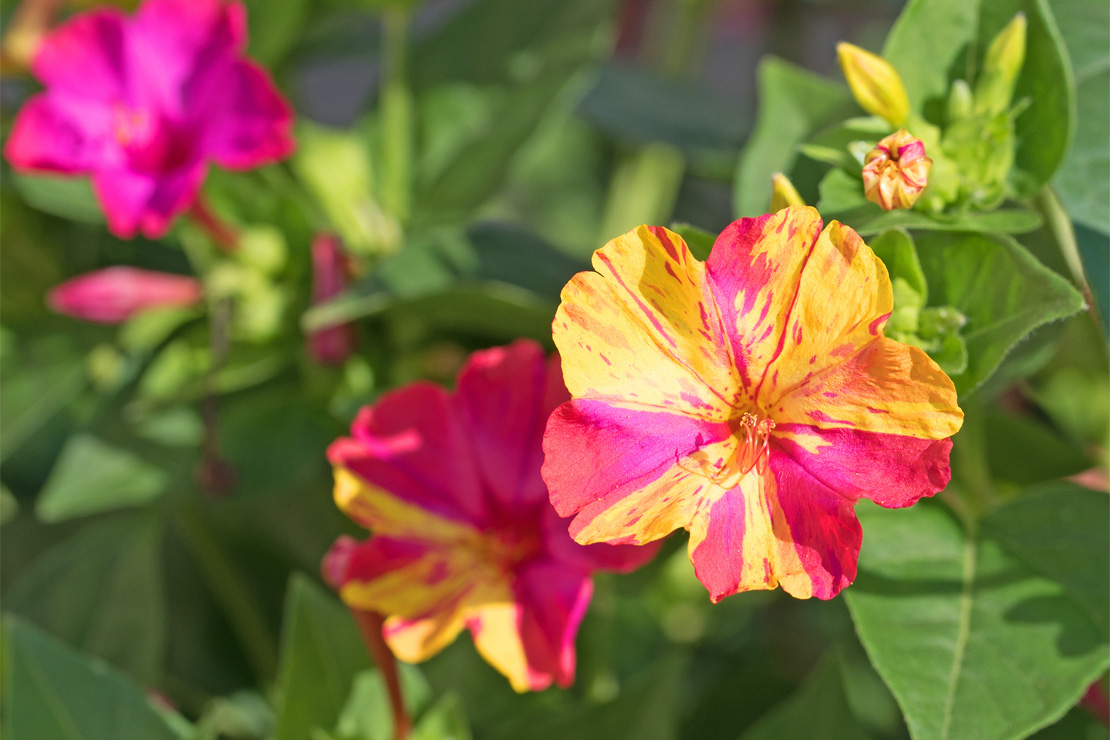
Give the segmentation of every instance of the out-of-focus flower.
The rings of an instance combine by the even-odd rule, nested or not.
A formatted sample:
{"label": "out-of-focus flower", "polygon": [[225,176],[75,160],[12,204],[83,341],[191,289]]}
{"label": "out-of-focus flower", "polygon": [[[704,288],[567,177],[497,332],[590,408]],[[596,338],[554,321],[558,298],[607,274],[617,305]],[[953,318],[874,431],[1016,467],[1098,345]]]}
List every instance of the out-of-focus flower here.
{"label": "out-of-focus flower", "polygon": [[1110,698],[1107,694],[1103,680],[1099,679],[1091,684],[1078,704],[1095,716],[1104,724],[1110,727]]}
{"label": "out-of-focus flower", "polygon": [[923,142],[902,129],[880,140],[865,157],[862,174],[866,199],[886,210],[911,208],[928,183],[928,178],[934,162],[926,156]]}
{"label": "out-of-focus flower", "polygon": [[791,182],[783,173],[775,173],[772,178],[772,189],[771,212],[774,213],[791,205],[805,205],[804,201]]}
{"label": "out-of-focus flower", "polygon": [[551,410],[568,398],[555,357],[546,362],[541,347],[523,339],[509,346],[473,353],[459,376],[457,391],[452,394],[431,383],[415,383],[383,397],[376,405],[362,409],[352,426],[352,437],[337,440],[327,452],[336,474],[335,499],[341,509],[375,534],[362,544],[343,537],[327,556],[322,570],[349,607],[385,614],[384,637],[399,659],[419,662],[442,650],[465,627],[471,630],[478,651],[521,692],[572,683],[575,666],[574,639],[593,592],[591,574],[595,569],[632,570],[654,555],[654,549],[575,544],[548,501],[548,491],[540,476],[544,424]]}
{"label": "out-of-focus flower", "polygon": [[103,8],[80,14],[55,29],[39,44],[31,70],[47,88],[27,101],[17,117],[4,154],[18,171],[89,175],[112,232],[124,238],[139,232],[151,238],[164,234],[171,220],[194,202],[210,161],[229,169],[247,169],[284,158],[292,149],[292,113],[263,68],[242,57],[246,42],[245,11],[241,3],[216,0],[147,0],[132,19],[115,9]]}
{"label": "out-of-focus flower", "polygon": [[166,307],[187,307],[196,303],[203,293],[200,281],[190,277],[121,266],[108,268],[84,274],[53,288],[48,295],[47,301],[52,310],[77,318],[100,323],[111,324],[121,323],[140,311]]}
{"label": "out-of-focus flower", "polygon": [[888,507],[905,507],[944,488],[949,479],[950,439],[963,423],[952,382],[923,351],[885,338],[882,332],[892,309],[892,287],[884,265],[854,231],[834,221],[825,229],[815,209],[794,205],[778,213],[735,221],[718,237],[706,264],[694,259],[680,236],[663,228],[644,226],[610,242],[593,256],[594,272],[580,273],[565,287],[553,327],[571,400],[552,413],[544,439],[544,476],[557,512],[575,516],[569,530],[578,543],[648,543],[682,527],[690,531],[688,553],[713,602],[740,591],[781,587],[795,597],[829,599],[854,580],[862,533],[852,507],[861,496]]}
{"label": "out-of-focus flower", "polygon": [[[316,305],[334,297],[343,291],[347,286],[350,274],[349,260],[338,237],[331,234],[318,234],[312,242],[313,281],[312,304]],[[307,338],[309,355],[317,362],[323,365],[342,365],[354,350],[356,338],[354,325],[348,323],[311,332]]]}
{"label": "out-of-focus flower", "polygon": [[976,84],[975,99],[976,112],[994,115],[1007,109],[1012,101],[1014,88],[1024,62],[1026,47],[1027,22],[1024,13],[1019,12],[996,36],[988,47],[983,63],[983,67]]}
{"label": "out-of-focus flower", "polygon": [[907,94],[900,76],[893,66],[881,57],[846,42],[840,42],[837,47],[839,63],[857,103],[867,112],[884,118],[894,126],[902,126],[909,116],[910,108]]}

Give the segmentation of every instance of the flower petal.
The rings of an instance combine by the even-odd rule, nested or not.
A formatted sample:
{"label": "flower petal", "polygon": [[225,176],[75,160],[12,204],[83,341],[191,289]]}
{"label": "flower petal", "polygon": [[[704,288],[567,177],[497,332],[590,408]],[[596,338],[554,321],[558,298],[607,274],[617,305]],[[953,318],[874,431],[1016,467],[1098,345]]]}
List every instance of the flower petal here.
{"label": "flower petal", "polygon": [[164,235],[173,219],[191,205],[206,175],[206,167],[200,163],[173,173],[154,175],[119,169],[97,171],[93,177],[94,190],[106,215],[110,230],[119,237],[129,238],[139,232],[151,240]]}
{"label": "flower petal", "polygon": [[681,237],[663,228],[642,226],[612,241],[594,254],[593,263],[596,273],[579,273],[564,288],[560,307],[553,324],[553,336],[563,358],[563,372],[570,395],[608,401],[622,406],[667,410],[716,421],[728,417],[736,386],[702,263],[693,258]]}
{"label": "flower petal", "polygon": [[893,508],[909,506],[924,496],[930,496],[942,490],[951,478],[949,459],[952,443],[950,439],[932,439],[861,431],[856,429],[823,429],[814,426],[796,425],[783,425],[775,429],[774,442],[801,467],[814,478],[840,494],[853,499],[868,498],[883,506]]}
{"label": "flower petal", "polygon": [[794,308],[802,272],[821,230],[821,221],[816,209],[801,206],[791,206],[774,214],[737,220],[724,230],[715,242],[705,266],[744,393],[750,399],[755,398],[769,366],[783,351],[790,314]]}
{"label": "flower petal", "polygon": [[520,629],[522,613],[522,607],[513,601],[513,596],[510,591],[502,599],[489,601],[471,613],[466,623],[472,633],[475,646],[484,659],[509,679],[514,690],[521,693],[532,690],[542,690],[550,685],[553,677],[537,672],[530,666]]}
{"label": "flower petal", "polygon": [[618,544],[651,542],[688,525],[701,497],[713,484],[710,478],[731,455],[735,443],[726,424],[711,422],[685,415],[620,408],[595,400],[574,400],[560,406],[550,418],[544,440],[545,460],[542,474],[549,487],[551,501],[560,516],[577,515],[570,525],[570,534],[578,543],[608,542]]}
{"label": "flower petal", "polygon": [[806,380],[777,400],[772,412],[776,420],[786,424],[807,424],[825,429],[852,428],[870,432],[933,439],[949,437],[959,431],[964,413],[958,408],[954,384],[932,359],[921,350],[884,337],[877,337],[842,362]]}
{"label": "flower petal", "polygon": [[514,585],[516,600],[520,607],[520,635],[530,670],[566,689],[573,683],[576,664],[575,641],[579,627],[591,600],[593,589],[592,579],[583,572],[568,569],[559,564],[547,562],[536,562],[519,570]]}
{"label": "flower petal", "polygon": [[491,509],[498,511],[502,517],[518,516],[538,505],[547,506],[547,488],[540,475],[543,453],[541,441],[547,419],[553,408],[569,398],[558,370],[557,359],[549,363],[540,344],[527,340],[520,340],[508,346],[474,352],[460,373],[456,400],[460,417],[466,425],[475,458],[488,495],[492,496]]}
{"label": "flower petal", "polygon": [[[450,396],[441,388],[429,383],[415,383],[385,395],[372,407],[364,407],[352,425],[353,438],[338,439],[327,451],[333,465],[345,467],[367,484],[366,489],[372,497],[382,491],[405,503],[443,518],[481,528],[488,526],[490,518],[465,425],[459,419]],[[352,509],[351,515],[357,519],[361,516]]]}
{"label": "flower petal", "polygon": [[279,92],[265,69],[249,61],[239,60],[219,80],[219,101],[223,104],[206,120],[207,132],[204,146],[208,154],[223,167],[234,170],[248,169],[281,160],[291,154],[294,148],[292,130],[294,117],[292,109]]}
{"label": "flower petal", "polygon": [[127,50],[127,17],[117,9],[103,8],[77,15],[54,29],[44,37],[32,62],[32,70],[37,78],[57,93],[109,103],[127,99],[129,82]]}
{"label": "flower petal", "polygon": [[4,150],[5,156],[16,170],[74,174],[88,172],[112,154],[111,123],[103,106],[92,105],[70,98],[45,93],[31,97],[19,111]]}
{"label": "flower petal", "polygon": [[605,542],[587,545],[580,545],[571,538],[568,528],[570,521],[559,516],[552,506],[546,506],[543,531],[544,547],[549,556],[566,567],[586,572],[597,570],[608,570],[626,573],[633,571],[649,562],[657,553],[661,543],[657,542],[641,545],[612,545]]}

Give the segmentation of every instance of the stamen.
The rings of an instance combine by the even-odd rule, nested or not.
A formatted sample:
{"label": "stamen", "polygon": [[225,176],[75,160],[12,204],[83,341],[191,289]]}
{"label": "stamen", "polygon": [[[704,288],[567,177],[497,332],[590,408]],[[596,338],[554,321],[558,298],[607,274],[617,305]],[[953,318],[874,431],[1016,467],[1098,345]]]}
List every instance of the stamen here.
{"label": "stamen", "polygon": [[769,453],[769,436],[776,424],[770,419],[759,419],[751,413],[744,413],[740,420],[742,435],[735,459],[740,474],[746,474],[754,468],[761,475],[766,472]]}

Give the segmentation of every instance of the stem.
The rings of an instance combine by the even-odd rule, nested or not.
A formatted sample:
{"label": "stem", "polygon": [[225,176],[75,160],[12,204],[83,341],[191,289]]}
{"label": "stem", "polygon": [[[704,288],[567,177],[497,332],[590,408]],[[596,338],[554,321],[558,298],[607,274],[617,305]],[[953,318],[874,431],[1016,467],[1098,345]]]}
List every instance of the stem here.
{"label": "stem", "polygon": [[383,142],[382,156],[384,187],[382,202],[387,212],[401,223],[407,221],[410,210],[411,193],[413,134],[412,94],[407,81],[407,58],[411,13],[407,8],[390,7],[383,12],[382,81],[380,105]]}
{"label": "stem", "polygon": [[404,740],[411,734],[412,724],[406,710],[395,657],[382,636],[384,620],[382,616],[375,612],[351,608],[350,609],[368,650],[384,680],[388,691],[394,723],[394,740]]}
{"label": "stem", "polygon": [[219,441],[219,399],[216,378],[226,362],[230,347],[230,330],[231,298],[225,297],[215,301],[212,307],[210,349],[211,364],[205,376],[205,390],[201,405],[204,433],[202,445],[202,460],[197,472],[198,483],[203,491],[213,497],[225,494],[233,488],[237,478],[235,468],[221,457]]}
{"label": "stem", "polygon": [[233,252],[238,248],[239,236],[238,231],[221,219],[212,209],[202,194],[198,193],[187,214],[209,237],[215,245],[225,252]]}
{"label": "stem", "polygon": [[275,673],[277,661],[273,638],[265,618],[248,596],[248,592],[213,532],[203,507],[193,504],[182,508],[177,519],[180,530],[204,577],[229,621],[244,650],[247,659],[260,681],[269,681]]}

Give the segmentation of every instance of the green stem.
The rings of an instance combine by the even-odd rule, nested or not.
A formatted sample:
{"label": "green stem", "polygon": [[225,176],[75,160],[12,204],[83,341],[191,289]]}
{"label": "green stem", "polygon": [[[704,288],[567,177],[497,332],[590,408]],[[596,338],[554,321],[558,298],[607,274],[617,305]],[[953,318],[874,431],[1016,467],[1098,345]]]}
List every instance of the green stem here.
{"label": "green stem", "polygon": [[381,159],[383,170],[384,189],[382,201],[386,211],[401,223],[407,222],[411,206],[413,139],[413,107],[412,94],[407,81],[407,60],[411,12],[406,8],[389,7],[383,12],[382,80],[380,104],[383,148]]}
{"label": "green stem", "polygon": [[241,644],[247,659],[260,681],[268,681],[275,675],[277,661],[275,642],[265,618],[250,597],[248,591],[214,533],[204,509],[201,505],[191,504],[180,508],[177,521],[180,532],[192,552],[203,575]]}
{"label": "green stem", "polygon": [[1097,326],[1101,326],[1094,299],[1086,277],[1072,221],[1058,197],[1050,186],[1044,186],[1036,196],[1037,205],[1045,220],[1046,227],[1051,234],[1071,274],[1073,280],[1082,292],[1092,318]]}

